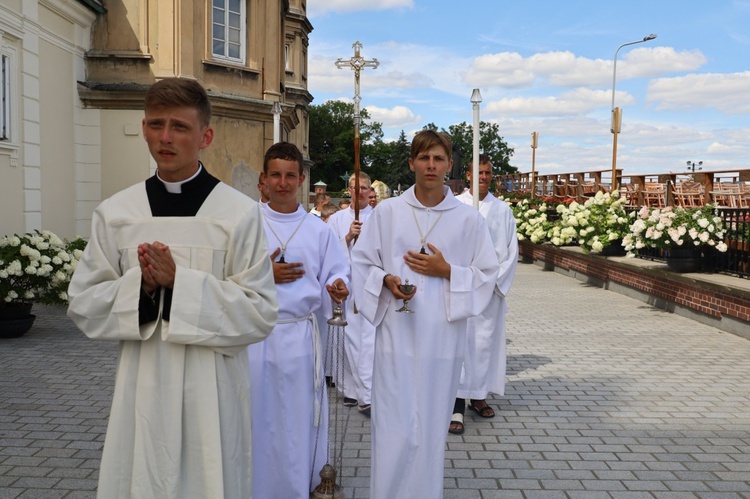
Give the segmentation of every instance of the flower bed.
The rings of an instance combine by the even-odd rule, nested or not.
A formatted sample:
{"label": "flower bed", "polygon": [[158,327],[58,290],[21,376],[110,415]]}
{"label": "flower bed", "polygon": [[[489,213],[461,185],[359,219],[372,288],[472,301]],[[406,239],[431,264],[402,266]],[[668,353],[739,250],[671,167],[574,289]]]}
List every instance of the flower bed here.
{"label": "flower bed", "polygon": [[[557,204],[553,212],[544,199],[526,198],[511,204],[516,219],[518,238],[539,244],[548,243],[557,246],[577,244],[586,252],[601,252],[613,244],[621,244],[630,256],[635,256],[635,251],[644,248],[668,249],[687,246],[696,248],[711,247],[723,253],[728,249],[724,241],[725,231],[722,220],[711,206],[687,209],[679,207],[658,209],[646,207],[637,212],[626,211],[624,198],[616,191],[612,194],[599,192],[584,203],[573,202]],[[534,205],[538,200],[542,204]]]}
{"label": "flower bed", "polygon": [[70,242],[65,242],[52,232],[44,230],[22,235],[4,236],[0,239],[0,307],[9,303],[26,303],[65,304],[68,300],[67,290],[70,279],[82,254],[86,241],[80,238]]}

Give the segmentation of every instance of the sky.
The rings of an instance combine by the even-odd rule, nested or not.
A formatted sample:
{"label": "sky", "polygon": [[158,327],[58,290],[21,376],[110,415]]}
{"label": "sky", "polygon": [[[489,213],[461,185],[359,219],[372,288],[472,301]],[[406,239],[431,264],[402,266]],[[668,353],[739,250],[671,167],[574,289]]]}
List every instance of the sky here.
{"label": "sky", "polygon": [[[452,124],[474,120],[470,97],[475,87],[481,91],[480,120],[498,123],[501,137],[515,150],[510,162],[522,172],[532,171],[531,133],[539,133],[535,167],[539,174],[612,169],[613,136],[610,130],[613,82],[615,76],[615,106],[622,108],[622,130],[618,137],[617,165],[626,175],[687,171],[686,163],[703,161],[703,170],[750,169],[750,0],[617,0],[307,0],[308,17],[314,28],[309,39],[308,88],[317,106],[329,100],[353,101],[354,71],[335,67],[335,60],[352,58],[354,41],[362,43],[362,57],[379,60],[379,67],[361,70],[361,103],[373,120],[383,124],[384,140],[395,140],[403,129],[409,138],[429,122],[446,129]],[[615,72],[614,57],[620,45],[641,39],[653,33],[656,39],[619,48]]]}

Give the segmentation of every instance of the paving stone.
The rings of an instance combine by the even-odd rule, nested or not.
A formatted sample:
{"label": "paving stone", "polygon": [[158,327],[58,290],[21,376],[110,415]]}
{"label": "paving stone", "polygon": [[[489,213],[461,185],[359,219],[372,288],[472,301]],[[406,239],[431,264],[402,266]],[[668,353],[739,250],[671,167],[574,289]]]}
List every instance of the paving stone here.
{"label": "paving stone", "polygon": [[[536,265],[520,265],[508,302],[508,380],[505,397],[488,397],[498,416],[488,421],[467,413],[465,435],[447,437],[445,498],[514,499],[617,499],[750,498],[750,391],[746,390],[750,361],[750,341],[554,272],[546,272]],[[90,341],[75,328],[60,308],[39,306],[35,327],[20,340],[1,345],[0,357],[0,497],[41,497],[94,498],[112,393],[117,347],[116,343]],[[346,498],[369,498],[370,422],[355,410],[342,410],[340,417],[346,429],[342,478]]]}

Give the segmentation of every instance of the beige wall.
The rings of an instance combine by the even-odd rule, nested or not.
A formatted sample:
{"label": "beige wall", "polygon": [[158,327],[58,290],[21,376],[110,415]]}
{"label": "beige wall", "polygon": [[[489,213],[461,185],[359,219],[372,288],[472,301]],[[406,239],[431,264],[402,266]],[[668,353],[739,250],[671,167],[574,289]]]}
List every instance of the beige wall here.
{"label": "beige wall", "polygon": [[50,230],[61,236],[70,236],[75,234],[75,220],[73,215],[75,208],[75,164],[76,146],[74,136],[73,118],[75,93],[73,56],[68,52],[47,42],[42,40],[39,47],[40,63],[40,108],[44,110],[44,118],[39,122],[40,135],[42,210],[42,229]]}
{"label": "beige wall", "polygon": [[[123,0],[108,2],[108,14],[96,15],[80,3],[67,0],[0,0],[0,28],[5,48],[10,42],[16,49],[15,122],[13,144],[0,144],[0,235],[40,228],[50,229],[65,237],[89,234],[91,213],[101,200],[152,175],[155,167],[141,134],[142,92],[161,75],[195,76],[209,90],[216,105],[214,124],[216,131],[215,143],[201,155],[210,173],[257,200],[257,184],[264,151],[271,145],[273,134],[271,103],[280,100],[284,105],[282,139],[296,143],[307,157],[306,107],[310,101],[303,70],[310,27],[301,0],[247,0],[249,25],[247,62],[243,67],[211,59],[208,22],[211,2],[200,0],[159,1]],[[293,40],[292,71],[283,71],[284,39]],[[291,5],[290,13],[283,15],[284,5]],[[280,83],[284,82],[287,92],[280,93]]]}
{"label": "beige wall", "polygon": [[[101,184],[101,199],[105,199],[120,191],[153,175],[154,164],[142,135],[141,126],[143,111],[101,110],[101,163],[102,167]],[[212,124],[215,130],[215,137],[212,145],[201,153],[201,159],[210,173],[229,185],[257,200],[259,196],[257,191],[258,173],[262,168],[262,163],[265,140],[263,126],[259,123],[220,117],[213,117]]]}
{"label": "beige wall", "polygon": [[11,161],[10,156],[0,152],[0,236],[25,232],[23,214],[23,209],[22,170],[20,166],[10,166]]}
{"label": "beige wall", "polygon": [[78,137],[77,118],[80,114],[80,103],[77,96],[76,80],[83,78],[83,55],[90,38],[89,27],[95,15],[80,3],[63,0],[18,1],[0,0],[0,28],[4,52],[12,46],[13,70],[11,85],[12,142],[0,145],[0,235],[42,229],[52,230],[64,238],[76,235],[76,188],[79,160],[91,152],[82,147]]}
{"label": "beige wall", "polygon": [[143,111],[117,110],[101,110],[101,163],[102,167],[101,190],[101,199],[105,199],[125,188],[148,178],[151,174],[147,144],[143,138],[141,124],[143,117]]}

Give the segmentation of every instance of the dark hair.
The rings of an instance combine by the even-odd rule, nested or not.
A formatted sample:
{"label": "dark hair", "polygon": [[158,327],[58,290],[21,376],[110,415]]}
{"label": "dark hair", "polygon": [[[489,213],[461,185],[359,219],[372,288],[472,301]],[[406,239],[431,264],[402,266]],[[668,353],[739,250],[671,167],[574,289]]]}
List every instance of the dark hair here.
{"label": "dark hair", "polygon": [[419,153],[426,151],[434,146],[439,145],[445,150],[446,154],[449,159],[452,157],[452,142],[450,136],[444,133],[428,129],[419,132],[415,135],[411,143],[410,156],[412,160],[416,158]]}
{"label": "dark hair", "polygon": [[[482,164],[491,163],[491,160],[488,154],[480,154],[479,157],[479,162],[480,166]],[[469,163],[470,165],[473,164],[473,158],[474,157],[470,158]]]}
{"label": "dark hair", "polygon": [[[479,157],[479,165],[488,164],[492,165],[491,164],[491,158],[486,154],[480,154]],[[466,173],[470,173],[472,169],[473,165],[473,156],[469,161],[465,169]]]}
{"label": "dark hair", "polygon": [[197,110],[200,123],[204,127],[210,125],[211,115],[211,105],[206,92],[202,85],[195,80],[184,78],[166,78],[153,84],[146,93],[144,101],[145,109],[154,109],[180,107],[189,107]]}
{"label": "dark hair", "polygon": [[304,173],[303,164],[303,157],[296,145],[288,142],[279,142],[272,145],[265,153],[263,164],[263,172],[267,174],[270,160],[277,159],[293,161],[298,163],[300,175]]}

